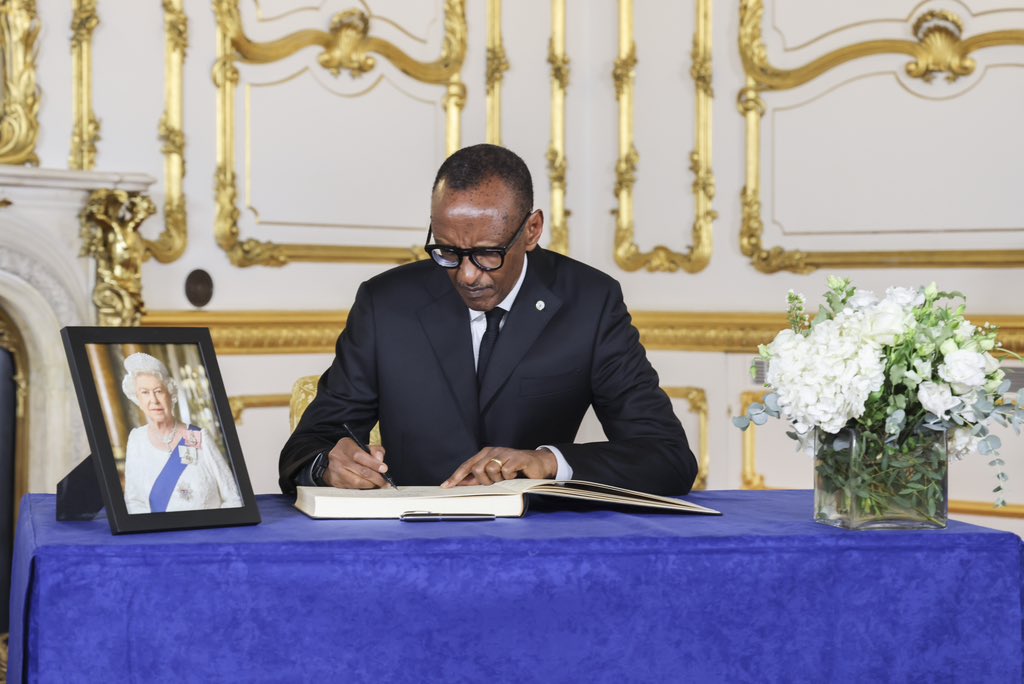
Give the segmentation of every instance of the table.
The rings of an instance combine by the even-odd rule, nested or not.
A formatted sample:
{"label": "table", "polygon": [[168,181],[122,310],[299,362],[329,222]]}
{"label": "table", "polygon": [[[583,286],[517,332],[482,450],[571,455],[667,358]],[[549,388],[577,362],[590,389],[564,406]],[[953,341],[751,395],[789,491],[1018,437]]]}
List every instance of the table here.
{"label": "table", "polygon": [[314,521],[295,511],[283,496],[258,496],[263,522],[260,526],[112,536],[105,521],[56,523],[54,497],[32,494],[24,499],[17,534],[12,588],[10,681],[328,681],[414,682],[829,681],[1022,681],[1022,543],[1012,534],[955,522],[942,532],[849,532],[811,523],[812,495],[805,491],[694,493],[687,499],[724,511],[721,518],[609,511],[532,511],[524,518],[482,522]]}

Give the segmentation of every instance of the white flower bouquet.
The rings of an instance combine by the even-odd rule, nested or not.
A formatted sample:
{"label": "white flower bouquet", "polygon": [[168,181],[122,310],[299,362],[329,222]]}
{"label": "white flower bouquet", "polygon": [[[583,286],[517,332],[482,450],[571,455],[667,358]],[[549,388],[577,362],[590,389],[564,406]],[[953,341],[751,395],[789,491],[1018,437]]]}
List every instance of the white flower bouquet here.
{"label": "white flower bouquet", "polygon": [[855,511],[870,517],[912,511],[940,527],[944,525],[946,502],[946,457],[957,459],[975,451],[988,457],[997,474],[996,506],[1004,505],[1002,490],[1006,477],[998,452],[1001,440],[987,428],[992,422],[1011,427],[1018,435],[1024,422],[1023,391],[1014,395],[995,355],[1021,357],[999,346],[996,327],[974,325],[964,317],[963,294],[938,291],[934,284],[924,288],[892,287],[880,298],[869,291],[857,290],[847,278],[829,277],[825,301],[813,319],[805,312],[803,295],[788,293],[790,328],[780,332],[770,344],[759,347],[760,357],[767,363],[766,384],[771,393],[733,422],[742,429],[776,416],[788,420],[794,428],[788,435],[816,453],[816,492],[829,510],[816,516],[829,524],[853,526],[831,519]]}

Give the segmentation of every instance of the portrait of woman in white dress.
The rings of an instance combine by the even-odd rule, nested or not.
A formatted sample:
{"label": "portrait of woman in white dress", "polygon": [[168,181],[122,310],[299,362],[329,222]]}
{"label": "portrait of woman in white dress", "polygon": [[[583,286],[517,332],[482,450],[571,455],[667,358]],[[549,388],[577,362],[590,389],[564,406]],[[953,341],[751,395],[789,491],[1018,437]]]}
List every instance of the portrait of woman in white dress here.
{"label": "portrait of woman in white dress", "polygon": [[230,466],[205,429],[179,421],[174,410],[178,399],[177,385],[163,362],[148,354],[139,352],[127,356],[124,361],[126,373],[122,382],[122,389],[127,398],[140,408],[146,419],[146,424],[132,429],[128,436],[125,460],[125,500],[129,514],[240,507],[242,503],[237,483]]}

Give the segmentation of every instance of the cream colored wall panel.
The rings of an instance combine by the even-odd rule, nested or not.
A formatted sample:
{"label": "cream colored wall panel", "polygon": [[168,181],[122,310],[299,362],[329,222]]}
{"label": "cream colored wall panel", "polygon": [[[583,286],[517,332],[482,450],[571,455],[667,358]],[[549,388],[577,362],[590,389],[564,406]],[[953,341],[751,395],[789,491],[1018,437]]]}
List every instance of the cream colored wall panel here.
{"label": "cream colored wall panel", "polygon": [[1020,3],[1003,0],[971,0],[965,3],[958,0],[858,0],[854,2],[821,2],[817,0],[775,0],[766,7],[766,40],[783,51],[793,52],[804,51],[810,53],[837,44],[848,44],[879,38],[902,38],[901,32],[918,17],[929,10],[944,10],[952,12],[963,20],[969,34],[992,30],[986,27],[999,23],[1003,28],[1020,23],[1012,16],[1020,11]]}
{"label": "cream colored wall panel", "polygon": [[[921,233],[928,233],[929,249],[989,249],[1012,244],[1024,247],[1024,216],[1016,199],[1015,170],[1024,154],[1024,135],[1015,130],[1024,113],[1024,68],[991,68],[970,92],[950,100],[927,100],[907,93],[891,74],[870,74],[855,78],[812,98],[781,104],[796,92],[772,97],[771,121],[765,127],[765,180],[766,216],[783,236],[801,236],[801,249],[871,249],[880,234],[887,234],[887,249],[920,248]],[[954,142],[964,134],[971,136],[969,145]],[[878,103],[868,108],[858,106],[865,101]]]}
{"label": "cream colored wall panel", "polygon": [[989,516],[967,515],[954,513],[949,516],[950,519],[991,528],[1012,532],[1020,536],[1024,536],[1024,519],[1013,517],[995,517]]}
{"label": "cream colored wall panel", "polygon": [[[504,75],[502,87],[503,118],[502,143],[520,155],[530,168],[534,186],[534,206],[545,211],[545,236],[541,244],[548,245],[550,240],[549,186],[546,156],[550,140],[550,68],[547,61],[550,32],[550,0],[507,0],[502,3],[504,23],[503,42],[510,68]],[[478,11],[484,10],[482,2]]]}
{"label": "cream colored wall panel", "polygon": [[[97,6],[100,22],[93,35],[93,108],[100,122],[100,139],[97,144],[96,171],[144,171],[162,169],[161,143],[157,138],[159,122],[163,112],[164,70],[163,12],[159,3],[107,2],[99,1]],[[153,191],[162,191],[162,186],[154,186]],[[153,196],[158,206],[163,202]]]}
{"label": "cream colored wall panel", "polygon": [[288,407],[283,407],[252,409],[244,413],[241,421],[236,424],[237,433],[251,483],[255,494],[281,494],[278,482],[278,461],[283,441],[281,435],[288,436]]}
{"label": "cream colored wall panel", "polygon": [[[331,364],[332,356],[323,354],[300,354],[284,356],[242,356],[220,355],[218,361],[228,396],[274,394],[290,394],[294,381],[305,375],[320,375]],[[280,450],[289,434],[288,407],[277,408],[255,408],[244,411],[237,426],[242,451],[256,493],[280,493],[277,481],[277,466]]]}
{"label": "cream colored wall panel", "polygon": [[[282,83],[253,85],[245,90],[244,127],[244,189],[245,217],[259,228],[244,233],[263,236],[265,228],[278,228],[276,240],[307,241],[309,237],[288,236],[288,229],[300,226],[340,228],[344,231],[321,231],[320,240],[346,244],[412,246],[424,239],[429,212],[429,193],[424,191],[444,154],[443,115],[435,86],[433,100],[394,85],[390,79],[381,79],[372,90],[359,97],[341,97],[324,89],[306,72]],[[353,240],[344,228],[378,228],[360,240]]]}
{"label": "cream colored wall panel", "polygon": [[635,37],[638,60],[635,87],[634,137],[639,160],[636,184],[634,188],[635,240],[642,251],[649,251],[656,245],[664,245],[673,251],[682,252],[693,242],[691,232],[695,210],[695,201],[691,189],[694,178],[689,166],[689,155],[695,148],[696,97],[690,72],[695,18],[693,3],[663,3],[654,8],[637,2],[635,18]]}
{"label": "cream colored wall panel", "polygon": [[36,9],[40,24],[40,32],[37,42],[36,72],[37,84],[41,91],[41,102],[39,110],[39,134],[35,148],[42,168],[67,168],[67,163],[72,124],[71,86],[72,78],[69,31],[72,13],[70,2],[36,2]]}

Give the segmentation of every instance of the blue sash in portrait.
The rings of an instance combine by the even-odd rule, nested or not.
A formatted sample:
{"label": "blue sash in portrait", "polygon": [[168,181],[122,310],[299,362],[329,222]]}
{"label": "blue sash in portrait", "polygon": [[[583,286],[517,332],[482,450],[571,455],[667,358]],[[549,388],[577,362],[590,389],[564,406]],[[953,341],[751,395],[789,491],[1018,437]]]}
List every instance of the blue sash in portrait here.
{"label": "blue sash in portrait", "polygon": [[[163,468],[155,481],[151,490],[149,499],[151,512],[165,512],[170,499],[181,475],[187,466],[181,459],[179,451],[184,446],[185,440],[184,435],[169,456]],[[188,431],[199,431],[195,426],[188,425]]]}

